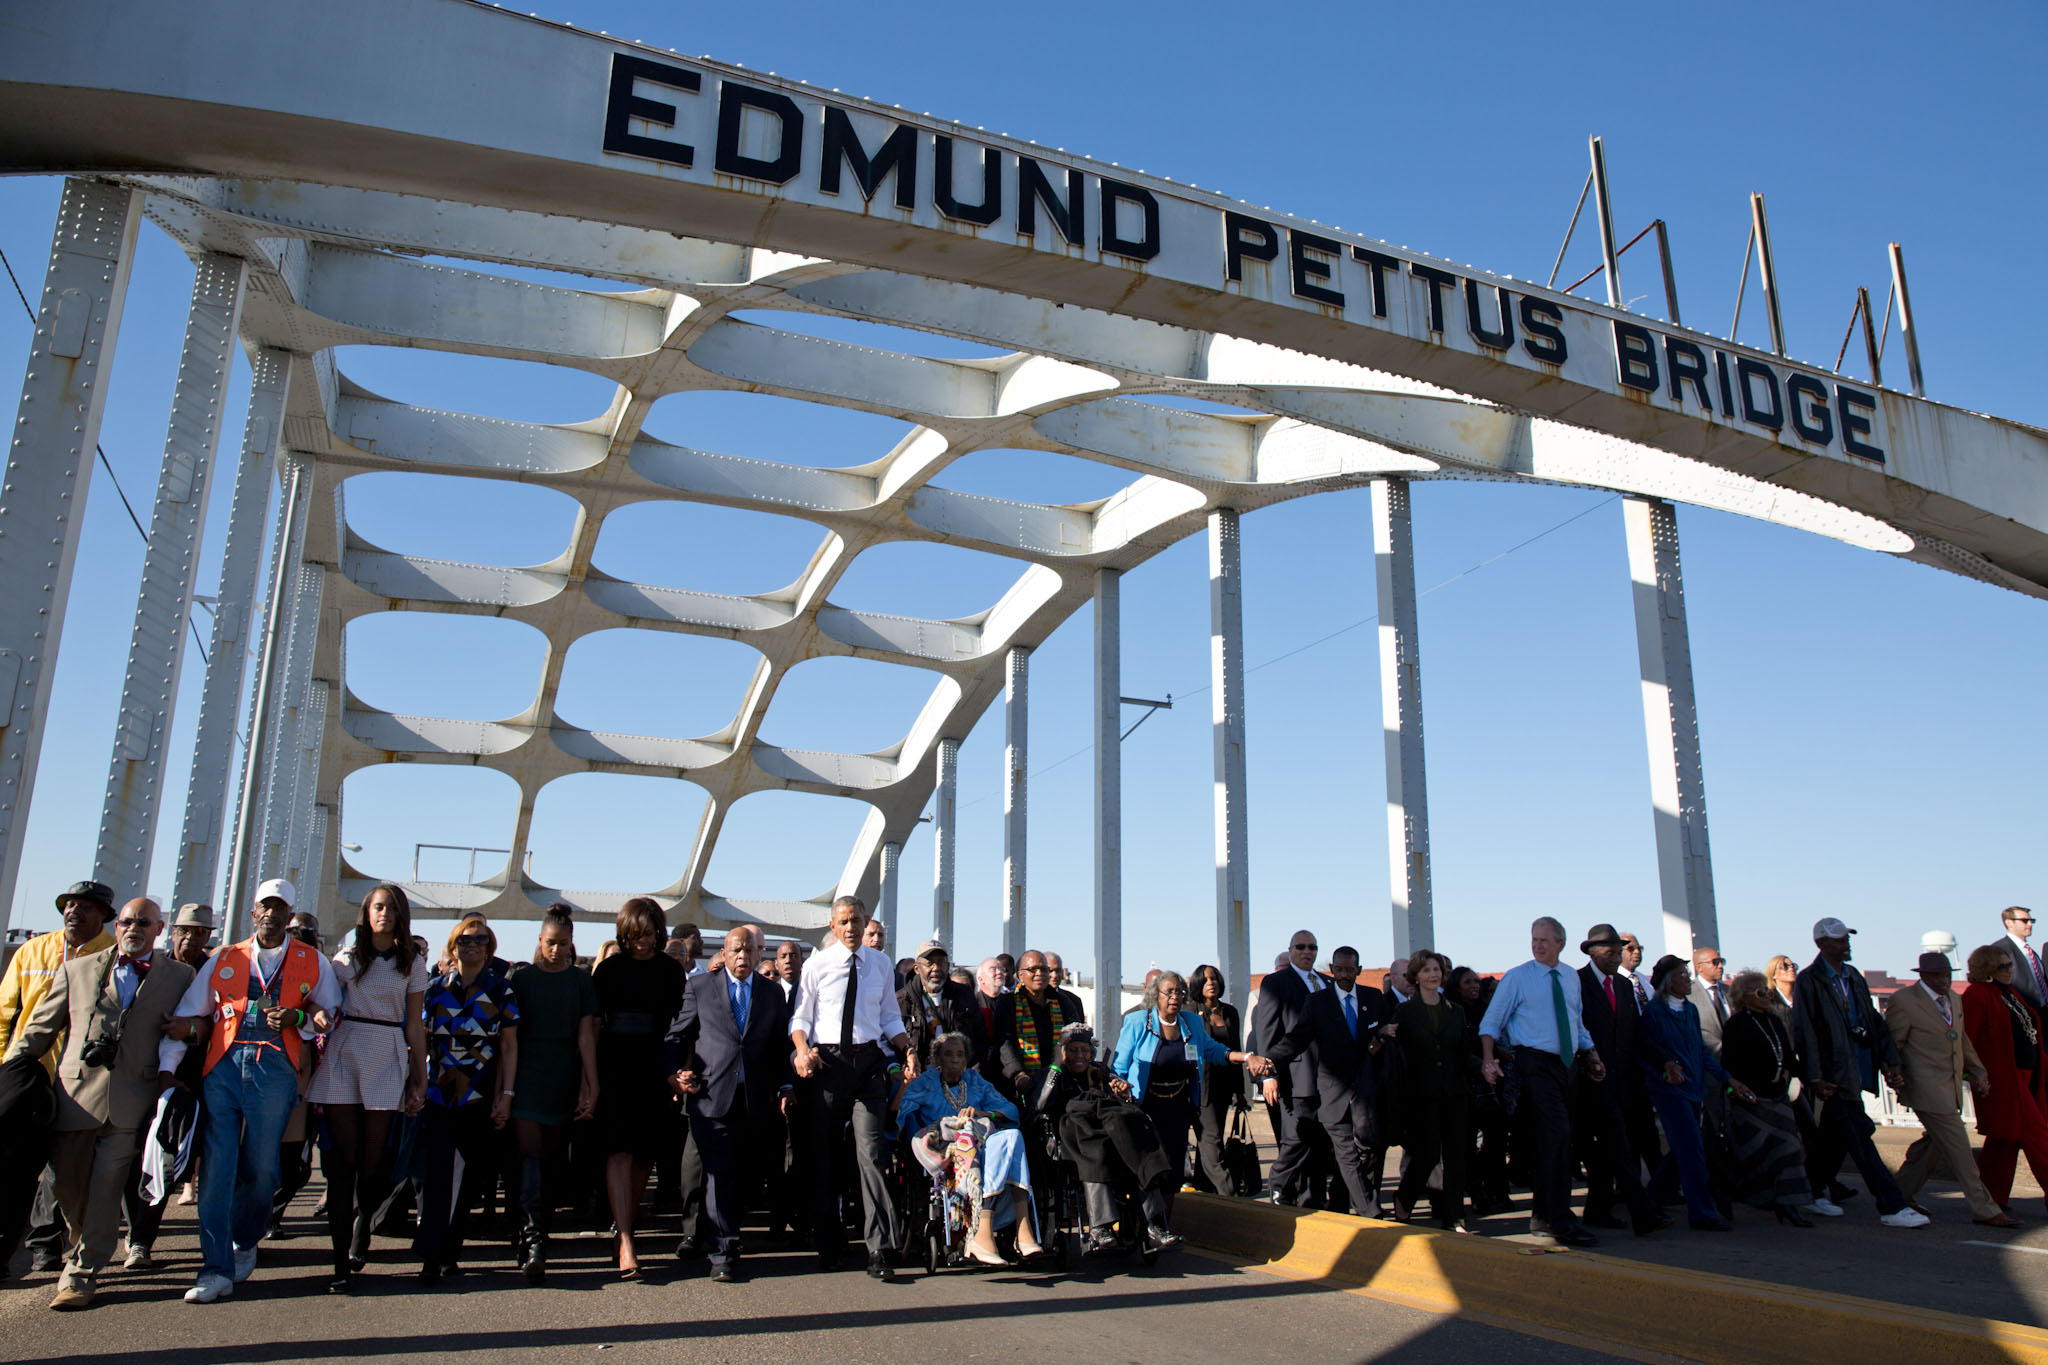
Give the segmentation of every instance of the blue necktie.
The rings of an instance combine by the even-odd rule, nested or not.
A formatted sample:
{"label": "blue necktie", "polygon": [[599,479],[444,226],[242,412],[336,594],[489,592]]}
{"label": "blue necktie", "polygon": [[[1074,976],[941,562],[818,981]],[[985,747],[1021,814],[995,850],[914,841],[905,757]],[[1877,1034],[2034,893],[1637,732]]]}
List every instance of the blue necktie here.
{"label": "blue necktie", "polygon": [[1358,1024],[1355,996],[1347,992],[1344,997],[1344,1008],[1347,1025],[1353,1038],[1357,1038]]}
{"label": "blue necktie", "polygon": [[729,990],[738,1033],[743,1037],[747,1026],[749,1005],[747,983],[733,981],[729,979]]}

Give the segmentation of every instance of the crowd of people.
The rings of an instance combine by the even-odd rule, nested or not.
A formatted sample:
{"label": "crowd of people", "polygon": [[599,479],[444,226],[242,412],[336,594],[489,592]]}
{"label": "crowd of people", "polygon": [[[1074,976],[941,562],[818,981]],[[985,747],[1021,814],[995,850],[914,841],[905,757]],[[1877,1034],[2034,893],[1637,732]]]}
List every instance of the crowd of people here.
{"label": "crowd of people", "polygon": [[[423,1284],[455,1276],[500,1192],[520,1272],[542,1284],[563,1209],[608,1222],[615,1274],[640,1279],[647,1196],[683,1212],[680,1260],[704,1259],[715,1282],[742,1278],[741,1220],[750,1211],[833,1270],[857,1229],[868,1274],[892,1280],[914,1223],[958,1262],[1030,1265],[1048,1257],[1064,1206],[1088,1256],[1170,1251],[1174,1200],[1182,1186],[1410,1221],[1419,1207],[1454,1232],[1508,1208],[1511,1183],[1529,1189],[1533,1231],[1569,1246],[1593,1245],[1597,1228],[1657,1232],[1681,1205],[1692,1229],[1724,1232],[1741,1203],[1796,1227],[1844,1213],[1843,1163],[1854,1161],[1884,1226],[1925,1226],[1919,1191],[1944,1166],[1962,1185],[1976,1222],[2007,1229],[2017,1156],[2048,1180],[2048,1104],[2041,1021],[2048,988],[2025,908],[2006,910],[2003,938],[1969,953],[1962,995],[1939,953],[1881,1014],[1851,956],[1851,929],[1832,917],[1814,925],[1815,958],[1732,974],[1711,946],[1643,968],[1640,940],[1597,924],[1579,946],[1585,966],[1564,966],[1565,929],[1547,916],[1531,926],[1531,960],[1491,979],[1427,949],[1389,966],[1382,989],[1361,982],[1359,953],[1296,932],[1243,1018],[1216,966],[1149,974],[1140,1003],[1097,1034],[1056,953],[957,965],[937,939],[898,961],[857,897],[839,897],[819,949],[734,926],[707,959],[701,933],[644,896],[626,901],[591,958],[579,958],[571,908],[548,907],[531,962],[508,964],[485,917],[464,914],[438,949],[416,934],[404,889],[378,884],[331,956],[288,882],[257,886],[246,938],[212,947],[213,911],[188,904],[166,925],[159,905],[87,880],[56,897],[64,926],[19,948],[0,975],[0,1276],[25,1238],[34,1270],[60,1272],[52,1309],[89,1308],[126,1224],[125,1267],[147,1269],[167,1204],[196,1203],[201,1262],[188,1303],[231,1297],[318,1161],[336,1293],[350,1293],[379,1233],[407,1232]],[[1863,1100],[1882,1077],[1921,1120],[1922,1132],[1895,1173],[1879,1155]],[[1262,1099],[1278,1149],[1263,1178],[1241,1118]],[[1974,1154],[1960,1115],[1970,1089],[1983,1150]]]}

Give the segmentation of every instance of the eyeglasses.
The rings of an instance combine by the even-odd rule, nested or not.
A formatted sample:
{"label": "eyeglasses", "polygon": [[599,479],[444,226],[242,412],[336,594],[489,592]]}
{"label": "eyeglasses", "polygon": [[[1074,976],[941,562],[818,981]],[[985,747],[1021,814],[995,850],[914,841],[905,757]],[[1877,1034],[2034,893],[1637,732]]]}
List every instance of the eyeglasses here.
{"label": "eyeglasses", "polygon": [[1186,990],[1175,988],[1171,988],[1157,992],[1161,1000],[1177,999],[1186,999]]}
{"label": "eyeglasses", "polygon": [[1035,966],[1023,966],[1018,968],[1019,974],[1042,974],[1048,972],[1049,968],[1042,964]]}
{"label": "eyeglasses", "polygon": [[125,928],[149,926],[155,924],[153,920],[147,918],[129,917],[123,917],[115,921],[116,928]]}
{"label": "eyeglasses", "polygon": [[490,943],[489,935],[475,934],[458,935],[455,941],[459,947],[487,947]]}
{"label": "eyeglasses", "polygon": [[1295,952],[1306,951],[1313,952],[1318,950],[1318,945],[1314,942],[1308,942],[1304,943],[1295,943],[1290,946],[1290,952]]}
{"label": "eyeglasses", "polygon": [[1721,957],[1715,957],[1705,960],[1706,964],[1711,965],[1725,965],[1725,959]]}

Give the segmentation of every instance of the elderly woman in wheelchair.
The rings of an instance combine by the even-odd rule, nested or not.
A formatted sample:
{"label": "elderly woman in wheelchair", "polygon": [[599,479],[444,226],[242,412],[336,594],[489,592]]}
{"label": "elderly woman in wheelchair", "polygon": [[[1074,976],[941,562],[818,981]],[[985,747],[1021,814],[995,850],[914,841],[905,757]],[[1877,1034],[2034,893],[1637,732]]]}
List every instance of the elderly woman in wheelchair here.
{"label": "elderly woman in wheelchair", "polygon": [[1007,1264],[995,1242],[996,1231],[1015,1220],[1018,1257],[1029,1262],[1045,1255],[1037,1234],[1025,1145],[1017,1128],[1018,1110],[978,1072],[968,1067],[969,1044],[965,1034],[949,1031],[933,1041],[933,1065],[902,1090],[896,1114],[901,1131],[909,1135],[911,1153],[933,1180],[946,1206],[945,1234],[949,1249],[977,1263],[994,1266]]}

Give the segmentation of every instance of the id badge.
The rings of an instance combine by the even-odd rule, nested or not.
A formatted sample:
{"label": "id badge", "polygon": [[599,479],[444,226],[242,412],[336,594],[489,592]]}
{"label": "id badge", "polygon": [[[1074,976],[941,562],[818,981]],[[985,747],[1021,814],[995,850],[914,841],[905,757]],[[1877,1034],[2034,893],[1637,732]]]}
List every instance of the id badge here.
{"label": "id badge", "polygon": [[1191,1063],[1196,1063],[1200,1061],[1200,1052],[1198,1046],[1191,1039],[1184,1041],[1183,1047],[1185,1060]]}

